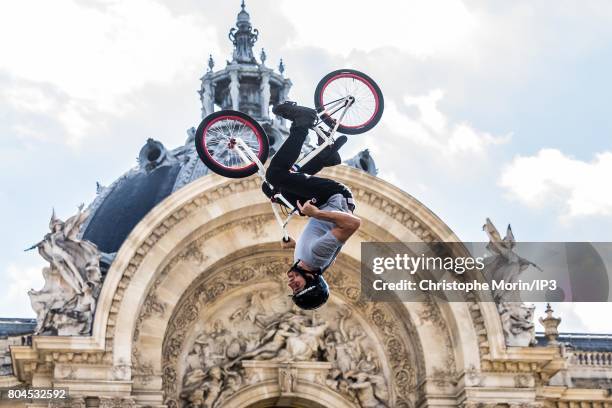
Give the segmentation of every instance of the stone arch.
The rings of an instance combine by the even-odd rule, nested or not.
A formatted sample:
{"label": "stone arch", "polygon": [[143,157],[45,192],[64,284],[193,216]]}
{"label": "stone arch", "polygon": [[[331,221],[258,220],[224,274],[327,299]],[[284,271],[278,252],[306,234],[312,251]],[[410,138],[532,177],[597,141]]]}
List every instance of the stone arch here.
{"label": "stone arch", "polygon": [[[134,390],[146,391],[149,399],[161,402],[162,374],[161,347],[151,361],[139,361],[137,338],[142,338],[143,322],[150,320],[159,333],[164,333],[182,295],[204,270],[219,261],[259,245],[278,245],[278,230],[257,179],[231,180],[211,175],[190,184],[172,195],[150,212],[132,232],[122,247],[107,276],[99,301],[93,329],[93,342],[103,346],[114,366],[134,365]],[[359,234],[348,242],[340,259],[345,259],[347,263],[360,261],[360,241],[459,241],[450,229],[421,203],[395,187],[363,172],[342,165],[324,173],[348,184],[354,192],[359,207],[357,211],[363,221]],[[480,365],[479,343],[483,328],[475,326],[473,310],[465,303],[439,304],[433,301],[416,305],[393,304],[394,308],[411,322],[412,337],[423,349],[423,378],[418,393],[425,395],[428,381],[450,391],[460,373],[469,368],[478,369]],[[181,280],[172,280],[162,288],[160,277],[173,259],[185,257],[198,239],[215,236],[223,233],[224,240],[208,240],[200,265],[200,270],[184,268]],[[495,332],[499,324],[495,311],[482,307],[478,319],[487,331],[491,326]],[[294,234],[301,228],[303,220],[297,220],[291,227]],[[496,336],[494,348],[503,348],[503,339]]]}
{"label": "stone arch", "polygon": [[[210,329],[211,325],[232,320],[236,313],[260,313],[250,309],[244,299],[253,293],[263,293],[267,290],[276,296],[266,296],[266,303],[282,313],[293,313],[283,290],[283,275],[290,260],[287,253],[279,250],[276,245],[259,245],[239,252],[232,260],[222,259],[199,275],[185,292],[176,306],[164,334],[158,330],[159,320],[145,321],[133,348],[140,350],[138,357],[153,354],[162,350],[162,365],[164,393],[170,406],[174,397],[176,405],[186,373],[185,367],[188,357],[189,347],[193,347],[196,334],[208,331],[224,331],[232,325],[224,324],[218,328]],[[404,308],[394,308],[392,303],[376,305],[359,299],[359,281],[353,278],[360,266],[348,257],[342,255],[329,273],[333,296],[327,306],[317,313],[317,321],[329,324],[330,334],[338,334],[338,325],[333,319],[348,312],[343,335],[357,333],[366,335],[368,341],[359,343],[371,357],[370,364],[381,366],[379,374],[390,382],[385,392],[389,392],[395,406],[411,406],[418,382],[424,380],[424,363],[421,344],[416,339],[414,326]],[[138,362],[135,376],[142,378],[142,363]],[[266,315],[262,312],[261,319],[274,318],[274,313]],[[244,330],[249,322],[243,320],[239,330]],[[178,278],[168,275],[164,280],[172,281]],[[313,385],[319,386],[327,380],[323,378]],[[210,339],[211,335],[199,340],[200,344]],[[193,326],[199,326],[199,333],[194,333]],[[232,302],[237,296],[239,301]]]}
{"label": "stone arch", "polygon": [[[242,408],[263,408],[283,406],[295,408],[326,408],[330,407],[339,408],[353,408],[343,398],[336,393],[316,384],[310,384],[304,388],[303,394],[299,396],[281,396],[278,387],[274,386],[267,386],[262,384],[240,392],[227,401],[227,406]],[[262,395],[267,396],[262,399]]]}

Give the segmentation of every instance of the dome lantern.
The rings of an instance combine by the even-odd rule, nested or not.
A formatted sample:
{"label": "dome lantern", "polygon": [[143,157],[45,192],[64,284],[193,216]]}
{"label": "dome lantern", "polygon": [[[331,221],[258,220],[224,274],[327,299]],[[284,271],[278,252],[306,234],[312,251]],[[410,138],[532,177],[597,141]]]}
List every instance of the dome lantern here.
{"label": "dome lantern", "polygon": [[235,27],[231,28],[228,35],[234,46],[232,58],[223,69],[214,72],[210,63],[201,81],[201,87],[198,91],[202,105],[202,118],[219,109],[230,109],[243,112],[251,116],[261,123],[270,139],[272,152],[276,151],[288,133],[283,119],[275,119],[270,113],[270,107],[287,99],[288,94],[292,84],[290,80],[272,68],[265,65],[268,58],[267,52],[262,48],[258,61],[254,56],[253,47],[259,36],[259,31],[252,28],[249,14],[246,10],[242,0]]}
{"label": "dome lantern", "polygon": [[233,44],[234,45],[233,58],[232,62],[252,64],[257,64],[257,63],[253,54],[253,47],[258,38],[259,33],[258,29],[253,29],[250,22],[250,17],[245,8],[245,4],[243,0],[241,4],[241,11],[238,13],[237,18],[236,27],[232,27],[229,32],[228,37]]}

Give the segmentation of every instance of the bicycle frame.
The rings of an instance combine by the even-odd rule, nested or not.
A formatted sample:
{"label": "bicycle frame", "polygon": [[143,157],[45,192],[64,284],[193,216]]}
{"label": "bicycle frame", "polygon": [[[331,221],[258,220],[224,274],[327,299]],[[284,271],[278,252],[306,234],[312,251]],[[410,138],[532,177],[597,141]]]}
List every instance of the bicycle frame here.
{"label": "bicycle frame", "polygon": [[[327,147],[333,144],[335,140],[334,136],[344,116],[355,100],[351,95],[331,102],[323,111],[317,113],[318,121],[311,127],[324,142],[301,158],[295,164],[298,170],[315,157],[323,150]],[[241,138],[237,137],[235,147],[236,151],[242,160],[246,163],[254,162],[258,168],[257,174],[259,175],[263,182],[273,186],[265,179],[265,169],[263,164],[252,150]],[[282,231],[284,241],[288,241],[289,237],[287,230],[287,225],[298,210],[279,193],[272,198],[285,204],[290,210],[289,214],[284,220],[279,209],[279,204],[273,201],[271,202],[274,216]],[[333,127],[329,127],[329,135],[319,124],[323,122],[322,117],[326,115],[330,115],[342,110]]]}

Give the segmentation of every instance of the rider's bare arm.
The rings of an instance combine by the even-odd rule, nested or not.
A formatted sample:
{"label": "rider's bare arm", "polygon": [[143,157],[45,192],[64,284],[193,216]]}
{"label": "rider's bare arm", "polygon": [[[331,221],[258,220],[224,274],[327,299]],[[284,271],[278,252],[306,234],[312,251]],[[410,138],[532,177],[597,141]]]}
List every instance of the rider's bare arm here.
{"label": "rider's bare arm", "polygon": [[339,241],[344,242],[359,229],[361,223],[360,219],[352,214],[339,211],[330,211],[320,210],[309,202],[306,202],[303,206],[298,200],[297,204],[302,214],[325,221],[329,221],[335,224],[335,226],[331,231],[332,233]]}
{"label": "rider's bare arm", "polygon": [[345,242],[359,229],[361,222],[359,218],[351,214],[339,211],[325,211],[317,210],[317,212],[314,216],[314,218],[333,222],[336,226],[330,232],[341,242]]}

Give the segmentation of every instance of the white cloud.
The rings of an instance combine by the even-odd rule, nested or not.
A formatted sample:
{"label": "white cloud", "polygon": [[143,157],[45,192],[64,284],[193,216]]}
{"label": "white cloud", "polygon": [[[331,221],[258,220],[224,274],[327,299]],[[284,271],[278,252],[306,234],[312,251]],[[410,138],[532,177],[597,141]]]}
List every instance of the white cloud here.
{"label": "white cloud", "polygon": [[30,289],[40,290],[44,284],[44,280],[42,274],[42,264],[38,266],[23,266],[11,263],[4,272],[2,276],[4,290],[0,299],[0,316],[13,317],[30,317],[34,315],[27,293]]}
{"label": "white cloud", "polygon": [[[610,324],[609,317],[612,312],[612,304],[601,302],[580,302],[576,303],[561,303],[562,307],[572,310],[574,314],[578,316],[586,328],[586,331],[592,333],[610,333],[611,329]],[[561,326],[564,331],[569,330],[565,328]]]}
{"label": "white cloud", "polygon": [[363,0],[313,0],[308,2],[285,1],[281,3],[281,8],[296,31],[296,36],[290,42],[290,47],[309,46],[324,48],[331,52],[346,56],[353,50],[369,51],[384,46],[394,47],[420,57],[462,52],[471,46],[469,39],[478,25],[477,17],[470,12],[461,0],[421,1],[414,2],[402,1],[379,0],[374,7],[371,1]]}
{"label": "white cloud", "polygon": [[13,84],[13,86],[3,88],[0,94],[4,99],[16,109],[21,110],[38,113],[51,113],[55,106],[56,102],[52,97],[38,87],[30,85],[19,85]]}
{"label": "white cloud", "polygon": [[[82,99],[78,100],[59,96],[45,88],[29,82],[12,82],[0,90],[0,99],[4,101],[18,112],[26,112],[49,118],[59,123],[63,129],[65,135],[63,142],[76,148],[94,124],[90,119],[94,113],[91,108],[93,102]],[[24,120],[12,126],[13,133],[18,139],[37,142],[50,140],[50,136],[44,132],[45,128],[36,123]],[[101,127],[101,122],[96,124]]]}
{"label": "white cloud", "polygon": [[[445,94],[440,90],[436,89],[423,96],[405,96],[400,106],[391,100],[386,102],[383,122],[392,133],[401,136],[403,144],[407,141],[429,149],[433,155],[447,160],[455,157],[476,156],[482,156],[490,146],[505,143],[510,140],[510,135],[500,136],[494,136],[489,133],[475,129],[466,122],[451,123],[446,115],[439,110],[438,105]],[[415,110],[417,114],[412,117],[404,112],[411,109]]]}
{"label": "white cloud", "polygon": [[612,173],[612,152],[605,152],[597,154],[591,162],[582,161],[565,155],[557,149],[542,149],[534,156],[518,156],[504,169],[499,184],[506,189],[511,197],[532,208],[543,208],[552,203],[561,204],[563,208],[562,218],[571,217],[601,215],[605,216],[612,214],[612,190],[608,189],[610,177]]}
{"label": "white cloud", "polygon": [[[53,115],[68,132],[68,142],[73,144],[85,135],[93,123],[92,117],[84,107],[114,114],[121,114],[132,107],[125,95],[150,83],[170,84],[177,76],[194,73],[204,68],[205,61],[203,49],[217,51],[217,41],[215,30],[196,17],[173,15],[168,8],[152,0],[139,0],[129,1],[105,0],[89,6],[75,0],[25,1],[3,3],[0,7],[0,48],[3,54],[0,60],[0,70],[15,80],[18,87],[1,96],[19,110]],[[50,88],[59,90],[73,102],[65,105],[48,92]],[[27,87],[19,87],[27,81]]]}
{"label": "white cloud", "polygon": [[[565,302],[561,303],[553,303],[552,308],[554,311],[553,316],[563,318],[559,328],[560,333],[610,333],[610,325],[608,317],[612,312],[612,304],[603,302]],[[546,303],[536,303],[537,308],[535,313],[536,319],[545,316]],[[536,323],[536,331],[544,331],[543,325]]]}

